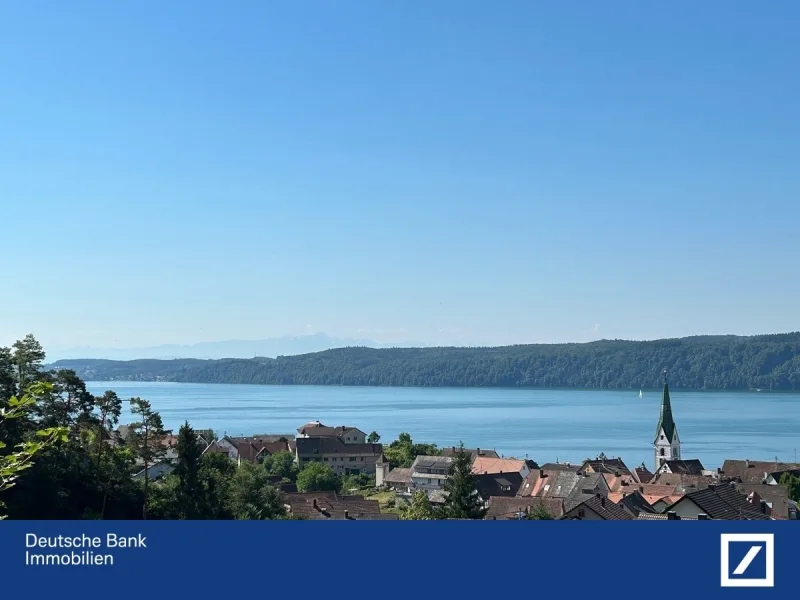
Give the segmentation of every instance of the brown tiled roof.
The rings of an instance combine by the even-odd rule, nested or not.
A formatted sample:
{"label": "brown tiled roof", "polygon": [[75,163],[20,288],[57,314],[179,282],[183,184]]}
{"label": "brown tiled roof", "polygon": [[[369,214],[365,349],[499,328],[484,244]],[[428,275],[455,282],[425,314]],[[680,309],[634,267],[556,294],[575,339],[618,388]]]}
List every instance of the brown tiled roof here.
{"label": "brown tiled roof", "polygon": [[729,459],[724,461],[720,474],[726,478],[730,478],[737,479],[743,483],[762,484],[765,474],[772,474],[795,470],[800,470],[800,464],[768,461],[733,460]]}
{"label": "brown tiled roof", "polygon": [[748,502],[746,497],[729,484],[721,484],[690,493],[685,496],[678,503],[690,500],[712,519],[733,520],[769,520],[769,518]]}
{"label": "brown tiled roof", "polygon": [[395,484],[410,485],[412,481],[411,477],[414,469],[409,468],[393,468],[388,474],[384,481],[389,484]]}
{"label": "brown tiled roof", "polygon": [[771,505],[771,516],[776,519],[781,520],[789,519],[789,504],[788,491],[786,487],[782,485],[750,484],[744,484],[740,483],[736,485],[736,489],[745,496],[755,493],[763,500]]}
{"label": "brown tiled roof", "polygon": [[[481,449],[471,449],[465,448],[464,451],[470,454],[474,457],[479,455],[484,456],[491,458],[499,458],[499,456],[495,450]],[[445,448],[440,451],[441,456],[455,457],[458,451],[458,447],[451,447],[449,448]]]}
{"label": "brown tiled roof", "polygon": [[508,459],[494,458],[483,456],[476,456],[472,464],[472,472],[475,474],[485,474],[522,472],[526,465],[524,460],[514,459]]}
{"label": "brown tiled roof", "polygon": [[473,476],[476,489],[481,497],[486,501],[491,497],[512,497],[516,496],[524,479],[519,472],[514,473],[492,474],[482,474]]}
{"label": "brown tiled roof", "polygon": [[705,488],[716,483],[713,478],[700,475],[692,475],[668,473],[664,473],[655,476],[651,483],[658,485],[672,486],[676,491],[684,493],[688,491],[692,491]]}
{"label": "brown tiled roof", "polygon": [[634,469],[634,474],[636,478],[639,483],[650,483],[654,476],[655,475],[645,468],[638,467]]}
{"label": "brown tiled roof", "polygon": [[531,512],[537,506],[542,506],[556,519],[563,515],[563,500],[558,498],[537,498],[529,497],[525,498],[519,497],[515,498],[505,497],[490,497],[488,501],[489,506],[486,515],[486,519],[516,519],[519,512]]}
{"label": "brown tiled roof", "polygon": [[313,520],[325,520],[329,519],[340,520],[344,519],[355,520],[377,520],[382,518],[378,501],[374,500],[367,500],[360,496],[349,496],[341,497],[324,493],[310,493],[306,494],[283,494],[284,502],[289,508],[290,515]]}
{"label": "brown tiled roof", "polygon": [[563,470],[568,471],[577,472],[581,470],[581,464],[565,463],[546,463],[539,468],[548,471],[552,471]]}
{"label": "brown tiled roof", "polygon": [[565,519],[577,519],[577,511],[582,508],[592,511],[605,520],[631,520],[634,518],[625,509],[601,495],[595,495],[584,500],[570,511],[570,516],[565,515],[560,518]]}
{"label": "brown tiled roof", "polygon": [[632,475],[626,474],[613,474],[604,472],[602,474],[610,491],[625,491],[637,489],[638,483]]}

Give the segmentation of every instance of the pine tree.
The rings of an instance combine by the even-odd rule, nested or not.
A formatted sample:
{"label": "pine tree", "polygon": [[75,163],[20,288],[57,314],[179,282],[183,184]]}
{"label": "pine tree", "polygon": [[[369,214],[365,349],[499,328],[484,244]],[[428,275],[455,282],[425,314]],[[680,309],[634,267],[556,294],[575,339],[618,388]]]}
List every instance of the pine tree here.
{"label": "pine tree", "polygon": [[149,484],[149,468],[164,456],[166,450],[162,444],[165,434],[161,417],[159,413],[152,410],[150,402],[137,397],[130,400],[133,414],[139,415],[141,420],[131,424],[132,438],[134,452],[144,465],[144,488],[143,519],[147,520],[147,512]]}
{"label": "pine tree", "polygon": [[203,505],[204,490],[199,477],[200,462],[202,453],[196,434],[187,421],[179,430],[177,445],[177,463],[175,472],[179,481],[176,493],[177,506],[183,519],[193,520],[203,518]]}
{"label": "pine tree", "polygon": [[446,518],[461,519],[483,519],[487,510],[482,499],[477,491],[472,470],[472,456],[464,450],[463,441],[455,454],[444,489],[448,494],[443,510]]}

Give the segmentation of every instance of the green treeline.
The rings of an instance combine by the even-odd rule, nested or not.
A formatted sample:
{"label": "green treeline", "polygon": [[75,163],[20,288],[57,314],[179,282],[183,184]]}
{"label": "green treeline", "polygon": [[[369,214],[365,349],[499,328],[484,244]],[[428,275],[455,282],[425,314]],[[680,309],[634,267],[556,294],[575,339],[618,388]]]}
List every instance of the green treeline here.
{"label": "green treeline", "polygon": [[132,361],[80,360],[59,361],[54,367],[73,369],[86,380],[159,380],[198,383],[237,383],[262,384],[446,387],[543,387],[629,389],[659,387],[663,368],[668,370],[671,384],[676,388],[744,390],[759,389],[781,391],[800,390],[800,332],[749,337],[731,336],[709,336],[639,342],[635,341],[609,340],[581,344],[525,345],[488,348],[406,348],[378,349],[352,347],[290,357],[210,360],[144,360]]}

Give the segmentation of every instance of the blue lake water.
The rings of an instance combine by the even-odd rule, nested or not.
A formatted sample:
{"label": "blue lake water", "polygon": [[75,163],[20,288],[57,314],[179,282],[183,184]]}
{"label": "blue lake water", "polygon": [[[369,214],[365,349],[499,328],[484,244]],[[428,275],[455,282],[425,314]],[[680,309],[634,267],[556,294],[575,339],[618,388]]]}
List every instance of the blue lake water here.
{"label": "blue lake water", "polygon": [[[603,452],[608,456],[621,456],[630,467],[644,462],[653,469],[652,443],[659,414],[661,390],[649,390],[639,400],[638,391],[530,390],[509,389],[276,386],[129,382],[87,382],[93,394],[113,389],[124,399],[137,396],[150,400],[155,410],[160,411],[166,428],[176,429],[187,419],[195,429],[211,428],[221,434],[290,433],[309,420],[320,420],[329,426],[354,425],[368,433],[376,429],[384,442],[394,440],[399,432],[409,432],[415,441],[435,443],[444,448],[462,441],[468,447],[493,448],[505,456],[529,457],[541,463],[555,460],[577,462]],[[800,394],[713,392],[685,392],[671,391],[672,409],[681,439],[683,458],[699,458],[708,469],[720,466],[725,458],[792,461],[800,444]],[[122,423],[132,421],[126,405]]]}

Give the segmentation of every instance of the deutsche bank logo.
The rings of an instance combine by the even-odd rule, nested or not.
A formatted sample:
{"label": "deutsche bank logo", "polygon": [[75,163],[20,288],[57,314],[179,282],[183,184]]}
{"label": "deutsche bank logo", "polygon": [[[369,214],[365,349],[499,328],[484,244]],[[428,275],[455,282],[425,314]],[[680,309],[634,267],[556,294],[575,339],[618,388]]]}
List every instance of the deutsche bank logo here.
{"label": "deutsche bank logo", "polygon": [[774,534],[721,534],[721,587],[774,587]]}

